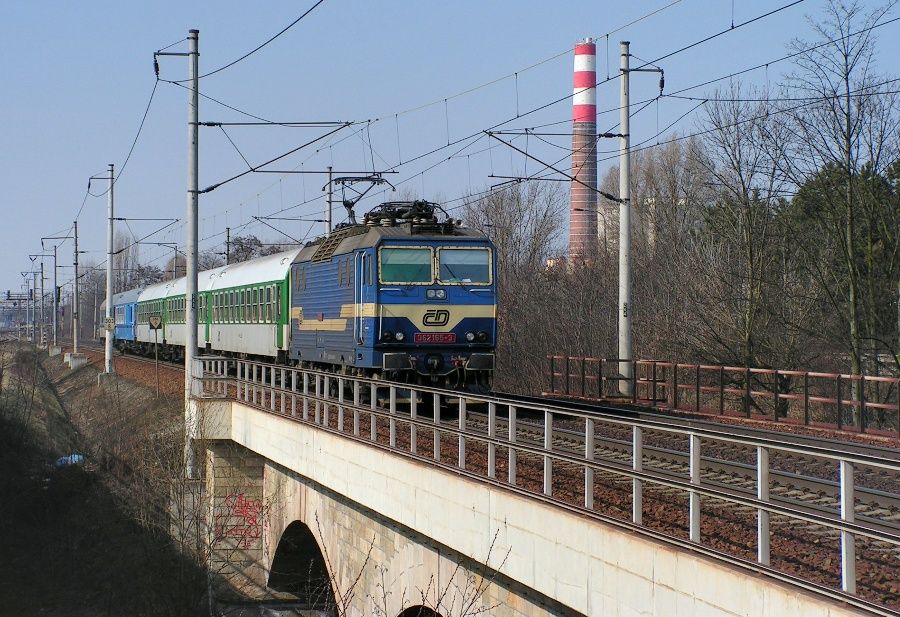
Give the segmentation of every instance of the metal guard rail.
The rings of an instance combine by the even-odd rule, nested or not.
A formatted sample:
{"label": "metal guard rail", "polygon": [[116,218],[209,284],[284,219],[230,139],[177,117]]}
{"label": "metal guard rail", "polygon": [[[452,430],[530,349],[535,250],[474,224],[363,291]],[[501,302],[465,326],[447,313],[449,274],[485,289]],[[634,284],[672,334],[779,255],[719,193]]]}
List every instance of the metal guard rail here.
{"label": "metal guard rail", "polygon": [[[721,431],[667,423],[659,419],[624,418],[605,413],[574,410],[555,404],[538,404],[497,397],[467,394],[464,398],[454,391],[348,376],[316,370],[220,358],[198,358],[193,369],[194,397],[237,400],[247,405],[400,454],[572,510],[630,530],[752,570],[878,614],[893,615],[893,611],[857,595],[855,536],[883,542],[900,549],[900,535],[854,522],[854,467],[865,466],[900,474],[900,457],[892,461],[880,456],[736,435],[723,426]],[[841,591],[771,568],[769,518],[773,514],[830,528],[840,533]],[[831,517],[770,502],[769,492],[769,457],[772,450],[832,461],[838,465],[840,515]],[[701,496],[757,510],[756,563],[700,544]],[[700,438],[754,448],[756,453],[757,498],[748,497],[735,490],[712,488],[701,483]],[[642,526],[644,484],[674,488],[689,494],[689,542]],[[689,443],[690,477],[684,481],[643,469],[644,430],[688,436]],[[594,471],[626,477],[632,482],[632,524],[594,511]],[[629,427],[632,433],[632,466],[598,460],[593,456],[596,422]],[[584,505],[577,506],[552,496],[554,461],[584,468]],[[554,418],[579,418],[585,422],[583,455],[556,449],[552,444]],[[517,485],[517,460],[520,453],[543,459],[542,493]],[[487,477],[467,471],[467,442],[487,445]],[[542,443],[519,440],[519,413],[523,412],[543,414],[543,425],[528,423],[526,428],[543,431]],[[468,400],[488,405],[486,433],[468,428]],[[458,456],[454,466],[441,457],[442,434],[456,436]],[[441,402],[456,397],[458,416],[456,427],[440,420]],[[496,474],[496,447],[507,449],[507,485]],[[417,428],[432,432],[431,453],[420,454]],[[506,438],[497,436],[497,406],[508,408]],[[409,450],[397,446],[397,423],[409,426]],[[419,395],[432,395],[431,418],[418,414]],[[397,413],[397,392],[409,392],[410,415]],[[388,422],[388,444],[378,441],[378,419]],[[361,417],[372,417],[367,436],[361,430]],[[379,406],[379,391],[388,393],[388,407]],[[368,389],[370,404],[362,405],[362,390]],[[336,429],[328,421],[333,410],[337,414]],[[344,394],[347,385],[352,387],[353,397],[348,401]],[[352,433],[348,433],[348,412],[352,413]],[[338,396],[330,396],[331,386],[336,386]]]}
{"label": "metal guard rail", "polygon": [[[624,399],[636,404],[670,409],[682,412],[753,417],[779,422],[832,427],[841,430],[878,433],[900,437],[900,378],[894,377],[668,362],[647,360],[552,355],[548,358],[548,394],[593,400]],[[894,424],[893,430],[872,430],[873,417],[881,425]],[[630,377],[623,376],[620,367],[630,365]],[[857,398],[844,398],[855,389]],[[792,416],[792,404],[799,407]],[[761,388],[754,389],[754,380]]]}

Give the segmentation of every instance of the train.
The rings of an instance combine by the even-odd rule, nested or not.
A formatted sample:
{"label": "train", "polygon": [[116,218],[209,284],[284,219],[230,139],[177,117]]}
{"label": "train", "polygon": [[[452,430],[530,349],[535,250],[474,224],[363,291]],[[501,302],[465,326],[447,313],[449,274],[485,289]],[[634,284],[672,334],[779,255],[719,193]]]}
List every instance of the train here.
{"label": "train", "polygon": [[[487,236],[451,218],[438,204],[422,201],[381,203],[357,223],[351,213],[350,222],[298,249],[206,270],[198,274],[198,343],[201,353],[317,368],[345,374],[476,391],[489,390],[492,381],[497,335],[497,264],[495,247]],[[186,336],[186,278],[180,278],[113,295],[114,346],[123,353],[153,354],[155,345],[162,358],[183,359]]]}

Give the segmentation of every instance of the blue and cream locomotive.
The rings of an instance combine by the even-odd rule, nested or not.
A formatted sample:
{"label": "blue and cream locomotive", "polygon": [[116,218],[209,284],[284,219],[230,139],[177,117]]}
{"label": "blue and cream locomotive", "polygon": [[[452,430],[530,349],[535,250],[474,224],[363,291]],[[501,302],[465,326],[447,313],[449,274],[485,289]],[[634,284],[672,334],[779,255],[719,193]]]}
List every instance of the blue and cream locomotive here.
{"label": "blue and cream locomotive", "polygon": [[483,234],[463,227],[449,217],[439,222],[436,204],[418,201],[385,203],[366,214],[362,224],[350,224],[304,248],[293,262],[291,276],[291,358],[310,365],[339,366],[354,373],[381,374],[392,380],[433,383],[455,387],[489,387],[494,364],[496,332],[496,268],[492,244]]}

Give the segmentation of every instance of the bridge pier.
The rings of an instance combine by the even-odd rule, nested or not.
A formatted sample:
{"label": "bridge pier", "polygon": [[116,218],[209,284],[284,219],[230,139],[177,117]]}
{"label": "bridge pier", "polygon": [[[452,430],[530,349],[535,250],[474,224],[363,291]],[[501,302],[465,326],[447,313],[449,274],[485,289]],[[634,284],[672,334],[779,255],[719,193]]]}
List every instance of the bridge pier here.
{"label": "bridge pier", "polygon": [[209,541],[209,569],[217,595],[227,595],[231,591],[253,598],[267,598],[266,583],[269,574],[266,566],[263,528],[266,509],[263,487],[265,462],[262,457],[245,448],[228,441],[209,441],[206,452],[206,482],[209,498],[207,514]]}

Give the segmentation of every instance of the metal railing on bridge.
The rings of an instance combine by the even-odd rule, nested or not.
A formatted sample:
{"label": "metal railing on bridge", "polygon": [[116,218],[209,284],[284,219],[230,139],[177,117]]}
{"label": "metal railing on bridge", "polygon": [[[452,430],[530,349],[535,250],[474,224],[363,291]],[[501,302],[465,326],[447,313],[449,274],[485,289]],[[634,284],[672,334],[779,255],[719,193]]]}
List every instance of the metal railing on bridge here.
{"label": "metal railing on bridge", "polygon": [[[651,360],[630,360],[548,355],[547,394],[600,401],[625,401],[639,405],[697,414],[736,416],[878,434],[900,436],[900,378],[894,377],[666,362]],[[631,363],[631,379],[618,373],[621,362]],[[628,396],[621,393],[623,382],[629,382]]]}
{"label": "metal railing on bridge", "polygon": [[[694,427],[679,419],[644,418],[566,408],[562,402],[478,395],[257,362],[200,357],[194,367],[196,398],[225,398],[381,448],[543,501],[753,570],[886,616],[900,606],[900,596],[868,579],[858,580],[857,548],[887,556],[887,569],[899,574],[900,532],[896,519],[859,515],[863,491],[867,500],[880,496],[895,515],[900,509],[896,479],[900,477],[900,455],[790,435],[776,439],[731,427]],[[811,552],[841,567],[810,566],[810,577],[791,564],[805,555],[785,555],[784,533],[808,539]],[[790,497],[801,479],[802,460],[825,468],[811,493],[820,499],[815,504]],[[731,538],[733,549],[724,550],[718,524],[741,529],[746,538]],[[889,478],[887,491],[857,485],[857,478]],[[884,576],[881,562],[875,567],[867,562],[867,576]],[[732,483],[721,479],[723,471],[740,477]],[[828,507],[821,505],[823,491],[831,495]]]}

